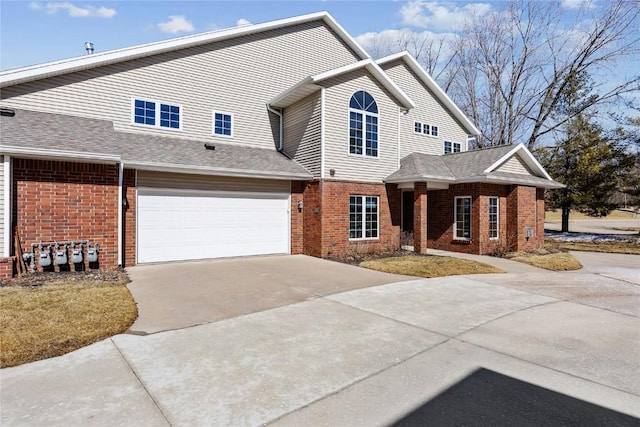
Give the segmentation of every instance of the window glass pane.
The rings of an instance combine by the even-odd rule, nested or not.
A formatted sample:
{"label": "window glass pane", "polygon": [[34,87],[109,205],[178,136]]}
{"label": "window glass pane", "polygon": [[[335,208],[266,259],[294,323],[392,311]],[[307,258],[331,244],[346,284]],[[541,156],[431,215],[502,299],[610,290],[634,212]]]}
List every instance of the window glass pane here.
{"label": "window glass pane", "polygon": [[455,198],[455,238],[471,239],[471,198],[467,197]]}
{"label": "window glass pane", "polygon": [[444,144],[444,153],[447,154],[452,152],[451,142],[447,141],[445,141]]}
{"label": "window glass pane", "polygon": [[489,238],[497,238],[498,236],[498,197],[489,197]]}
{"label": "window glass pane", "polygon": [[430,133],[430,125],[426,124],[423,124],[423,133],[427,135],[431,134]]}
{"label": "window glass pane", "polygon": [[418,122],[414,122],[414,132],[421,133],[422,131],[422,124]]}
{"label": "window glass pane", "polygon": [[362,238],[362,198],[358,196],[350,196],[350,203],[349,210],[350,214],[349,219],[349,234],[351,239],[358,238]]}
{"label": "window glass pane", "polygon": [[363,138],[363,124],[362,120],[363,120],[362,114],[353,112],[350,112],[350,145],[349,149],[351,154],[362,154]]}
{"label": "window glass pane", "polygon": [[438,136],[439,132],[439,130],[438,126],[431,126],[431,135],[434,136]]}
{"label": "window glass pane", "polygon": [[453,146],[453,152],[460,152],[461,150],[461,144],[459,143],[454,143]]}

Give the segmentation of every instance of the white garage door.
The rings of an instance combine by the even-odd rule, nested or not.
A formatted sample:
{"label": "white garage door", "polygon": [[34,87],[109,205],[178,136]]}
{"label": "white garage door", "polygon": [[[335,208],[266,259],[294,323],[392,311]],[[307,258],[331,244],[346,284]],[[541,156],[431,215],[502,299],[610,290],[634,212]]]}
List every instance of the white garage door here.
{"label": "white garage door", "polygon": [[149,189],[140,189],[138,193],[137,218],[137,255],[139,263],[267,254],[289,253],[289,194],[251,194],[235,192],[215,192]]}

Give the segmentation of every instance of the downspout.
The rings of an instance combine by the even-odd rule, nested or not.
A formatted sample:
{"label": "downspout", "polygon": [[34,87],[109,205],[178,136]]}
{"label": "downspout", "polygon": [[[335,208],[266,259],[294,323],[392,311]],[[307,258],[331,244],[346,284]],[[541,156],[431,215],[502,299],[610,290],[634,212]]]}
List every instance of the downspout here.
{"label": "downspout", "polygon": [[276,114],[279,118],[279,144],[278,151],[282,153],[283,151],[283,115],[282,110],[278,111],[273,108],[268,104],[267,103],[267,108],[270,113]]}
{"label": "downspout", "polygon": [[123,252],[122,248],[123,244],[123,237],[122,233],[123,227],[123,183],[124,165],[122,161],[118,165],[119,170],[118,183],[118,247],[117,258],[118,266],[121,267],[123,266]]}
{"label": "downspout", "polygon": [[4,177],[3,175],[4,182],[4,201],[3,199],[4,207],[4,228],[2,231],[4,238],[4,252],[2,255],[5,257],[11,257],[11,248],[13,243],[11,234],[12,224],[11,212],[12,202],[11,191],[12,187],[11,156],[4,154]]}

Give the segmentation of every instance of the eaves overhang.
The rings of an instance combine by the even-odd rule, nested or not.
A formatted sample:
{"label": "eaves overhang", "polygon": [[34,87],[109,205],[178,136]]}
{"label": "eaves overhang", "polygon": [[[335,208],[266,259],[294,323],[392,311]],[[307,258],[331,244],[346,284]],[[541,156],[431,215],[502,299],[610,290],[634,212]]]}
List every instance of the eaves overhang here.
{"label": "eaves overhang", "polygon": [[0,72],[0,87],[5,87],[65,74],[136,59],[225,40],[319,20],[323,21],[330,28],[349,46],[360,59],[370,58],[369,54],[346,32],[328,12],[323,11],[280,20],[257,24],[241,26],[182,37],[104,52],[7,70]]}
{"label": "eaves overhang", "polygon": [[59,159],[67,161],[73,161],[87,163],[114,164],[122,162],[121,155],[98,153],[61,150],[24,147],[20,147],[0,145],[0,154],[15,156],[23,158],[50,160],[51,159]]}
{"label": "eaves overhang", "polygon": [[314,177],[309,173],[293,173],[269,171],[269,172],[257,170],[211,167],[194,166],[164,163],[151,162],[133,161],[125,161],[125,167],[133,169],[161,172],[210,175],[239,177],[265,179],[284,180],[310,180]]}
{"label": "eaves overhang", "polygon": [[396,99],[398,103],[405,111],[414,108],[415,104],[406,94],[380,67],[376,62],[371,59],[365,59],[357,62],[308,77],[281,94],[274,98],[268,103],[271,107],[280,108],[284,108],[320,89],[324,81],[361,69],[365,69]]}

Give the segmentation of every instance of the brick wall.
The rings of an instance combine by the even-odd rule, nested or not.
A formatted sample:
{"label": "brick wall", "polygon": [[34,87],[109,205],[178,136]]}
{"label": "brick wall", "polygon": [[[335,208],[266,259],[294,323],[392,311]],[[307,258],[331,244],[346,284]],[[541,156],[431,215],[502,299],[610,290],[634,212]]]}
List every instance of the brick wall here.
{"label": "brick wall", "polygon": [[[427,207],[428,215],[428,236],[429,248],[468,253],[487,254],[506,248],[513,250],[534,250],[543,243],[544,227],[544,191],[530,187],[481,183],[451,185],[448,190],[439,190],[429,191]],[[471,241],[454,240],[454,200],[455,196],[472,196],[472,208]],[[489,238],[489,197],[499,197],[499,231],[497,240]],[[535,234],[532,238],[526,239],[524,233],[526,227],[533,227]]]}
{"label": "brick wall", "polygon": [[[507,226],[509,235],[512,236],[514,241],[513,250],[518,251],[529,251],[537,249],[544,244],[544,206],[543,191],[532,187],[518,186],[512,186],[508,198]],[[533,236],[527,238],[525,234],[525,228],[531,228],[533,232]]]}
{"label": "brick wall", "polygon": [[[308,183],[304,196],[304,253],[314,256],[325,257],[338,255],[356,251],[364,252],[385,251],[399,246],[400,214],[400,200],[401,194],[396,185],[390,185],[334,180],[315,180]],[[370,240],[349,240],[349,199],[350,195],[379,196],[379,238]],[[393,215],[390,207],[390,199],[394,205]]]}
{"label": "brick wall", "polygon": [[298,207],[298,202],[302,200],[304,204],[304,193],[306,186],[306,181],[292,181],[291,186],[291,216],[290,214],[291,222],[291,236],[291,254],[300,254],[304,253],[304,206],[301,212]]}
{"label": "brick wall", "polygon": [[2,257],[0,260],[0,282],[7,281],[12,278],[14,274],[16,258],[14,257]]}
{"label": "brick wall", "polygon": [[124,240],[123,267],[132,266],[136,264],[136,255],[135,251],[136,247],[136,190],[135,186],[136,180],[136,170],[125,169],[123,180],[123,195],[126,197],[127,205],[123,207],[124,220],[123,221],[123,238]]}
{"label": "brick wall", "polygon": [[[13,165],[13,206],[15,229],[19,232],[24,251],[30,251],[32,243],[89,239],[92,244],[100,243],[99,266],[105,268],[117,267],[118,168],[114,165],[106,165],[23,159],[15,159]],[[136,227],[128,227],[129,233]],[[135,197],[130,197],[128,201],[135,200]]]}

